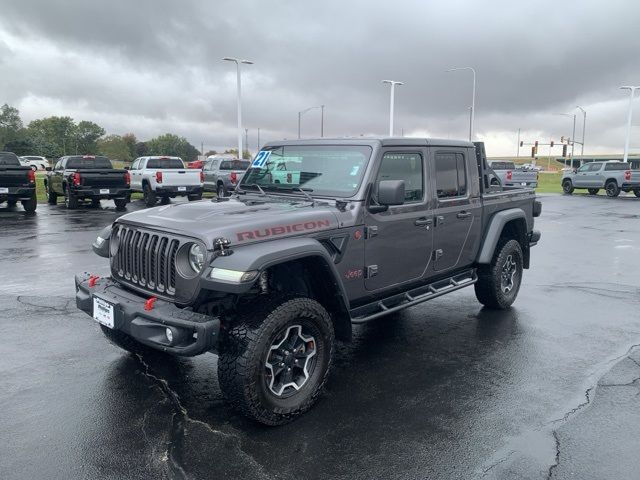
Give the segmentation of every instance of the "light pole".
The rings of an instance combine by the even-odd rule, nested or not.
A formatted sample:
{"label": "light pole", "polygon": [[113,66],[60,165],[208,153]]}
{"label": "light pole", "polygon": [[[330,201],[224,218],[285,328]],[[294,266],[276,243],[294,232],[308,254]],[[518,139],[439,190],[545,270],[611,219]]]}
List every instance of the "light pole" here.
{"label": "light pole", "polygon": [[325,137],[324,136],[324,115],[325,105],[321,105],[321,138]]}
{"label": "light pole", "polygon": [[226,57],[221,60],[235,62],[237,69],[237,110],[238,130],[237,134],[238,140],[238,158],[242,159],[243,150],[242,147],[242,127],[241,104],[241,64],[245,64],[250,65],[254,63],[252,61],[237,59],[239,58]]}
{"label": "light pole", "polygon": [[576,115],[577,114],[561,113],[557,113],[553,115],[558,115],[570,117],[573,117],[573,124],[572,135],[571,140],[570,138],[572,148],[571,153],[571,167],[573,167],[574,150],[575,140]]}
{"label": "light pole", "polygon": [[258,127],[257,130],[257,151],[260,151],[260,146],[261,148],[260,141],[260,127]]}
{"label": "light pole", "polygon": [[630,98],[628,111],[627,122],[627,128],[625,144],[624,151],[624,156],[623,161],[627,163],[630,137],[632,119],[632,113],[633,101],[636,89],[640,89],[640,86],[621,86],[620,89],[626,90],[630,90]]}
{"label": "light pole", "polygon": [[584,151],[585,137],[586,123],[586,119],[587,113],[586,115],[586,110],[584,109],[580,106],[576,106],[576,108],[580,109],[583,114],[583,128],[582,132],[581,153],[581,162],[585,161],[584,160]]}
{"label": "light pole", "polygon": [[518,128],[517,139],[517,156],[519,159],[520,145],[520,138],[521,130],[522,129]]}
{"label": "light pole", "polygon": [[389,80],[384,80],[381,82],[390,85],[390,105],[389,132],[389,136],[393,137],[394,123],[394,106],[395,98],[394,100],[395,92],[395,85],[404,85],[404,83],[399,81]]}
{"label": "light pole", "polygon": [[[313,106],[299,112],[298,113],[298,139],[302,138],[301,137],[301,119],[304,114],[314,109],[321,108],[323,113],[324,111],[324,105],[320,106]],[[321,134],[322,134],[323,125],[321,122]],[[323,120],[320,121],[322,122]]]}
{"label": "light pole", "polygon": [[464,70],[469,70],[472,72],[473,76],[472,99],[472,103],[470,111],[470,122],[469,141],[473,141],[474,129],[475,108],[476,88],[476,70],[472,67],[455,67],[457,68],[452,68],[446,71],[449,72]]}

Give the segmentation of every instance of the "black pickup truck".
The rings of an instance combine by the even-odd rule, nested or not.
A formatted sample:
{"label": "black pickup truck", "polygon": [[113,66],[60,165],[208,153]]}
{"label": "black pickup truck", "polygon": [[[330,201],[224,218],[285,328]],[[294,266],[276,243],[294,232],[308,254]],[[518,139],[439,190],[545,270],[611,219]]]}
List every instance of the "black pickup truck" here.
{"label": "black pickup truck", "polygon": [[11,152],[0,152],[0,203],[7,202],[9,207],[14,207],[20,200],[26,212],[35,212],[37,205],[36,193],[35,172],[28,166],[23,166],[20,162],[18,156]]}
{"label": "black pickup truck", "polygon": [[541,238],[533,223],[542,210],[532,188],[492,186],[483,145],[460,141],[412,138],[287,140],[268,144],[258,153],[231,197],[220,197],[213,201],[158,207],[125,215],[101,232],[94,244],[95,252],[110,259],[111,277],[101,278],[87,273],[76,276],[76,306],[91,315],[111,342],[129,351],[150,347],[173,355],[191,356],[213,351],[219,355],[218,376],[223,394],[231,404],[246,415],[270,426],[285,423],[309,409],[323,389],[335,351],[335,340],[350,341],[353,324],[361,324],[466,287],[474,287],[477,299],[488,308],[508,309],[517,298],[525,270],[530,266],[532,248]]}
{"label": "black pickup truck", "polygon": [[48,167],[45,185],[49,204],[56,205],[58,196],[64,196],[66,207],[71,210],[78,207],[80,201],[91,200],[93,206],[97,208],[101,199],[113,199],[117,210],[123,210],[130,199],[131,194],[130,185],[130,173],[126,170],[114,169],[109,159],[103,156],[83,155],[61,157],[53,168]]}

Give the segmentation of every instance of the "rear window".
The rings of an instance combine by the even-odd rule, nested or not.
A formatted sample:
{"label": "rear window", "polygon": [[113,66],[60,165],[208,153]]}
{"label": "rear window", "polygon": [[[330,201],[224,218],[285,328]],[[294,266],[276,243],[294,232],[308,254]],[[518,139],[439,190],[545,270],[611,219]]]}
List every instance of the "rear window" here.
{"label": "rear window", "polygon": [[516,165],[512,162],[502,162],[496,161],[498,162],[491,162],[490,165],[492,169],[497,170],[514,170]]}
{"label": "rear window", "polygon": [[155,159],[154,158],[147,160],[146,168],[155,169],[181,169],[185,168],[183,163],[181,159],[175,158],[159,158]]}
{"label": "rear window", "polygon": [[20,162],[18,158],[14,153],[8,152],[0,152],[0,165],[9,166],[21,166]]}
{"label": "rear window", "polygon": [[113,169],[112,165],[110,161],[107,157],[97,156],[95,157],[72,157],[68,158],[66,165],[66,169]]}
{"label": "rear window", "polygon": [[613,171],[628,170],[630,169],[630,165],[629,163],[619,162],[614,162],[610,163],[606,163],[605,166],[605,171]]}
{"label": "rear window", "polygon": [[243,171],[248,169],[250,165],[250,161],[246,160],[226,160],[221,162],[220,166],[220,170],[243,170]]}

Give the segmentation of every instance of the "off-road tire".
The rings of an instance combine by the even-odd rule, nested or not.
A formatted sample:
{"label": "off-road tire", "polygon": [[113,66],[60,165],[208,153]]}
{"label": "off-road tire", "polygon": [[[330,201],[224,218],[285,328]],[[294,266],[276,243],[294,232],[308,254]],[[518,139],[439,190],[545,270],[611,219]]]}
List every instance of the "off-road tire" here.
{"label": "off-road tire", "polygon": [[633,190],[633,192],[636,197],[640,197],[640,188],[637,188]]}
{"label": "off-road tire", "polygon": [[564,193],[568,195],[570,195],[574,192],[574,188],[572,183],[571,180],[566,180],[562,182],[562,188]]}
{"label": "off-road tire", "polygon": [[47,201],[49,205],[56,205],[57,203],[57,197],[58,195],[54,192],[53,191],[49,183],[46,184],[47,196]]}
{"label": "off-road tire", "polygon": [[202,193],[198,194],[192,195],[188,195],[188,201],[197,201],[202,199]]}
{"label": "off-road tire", "polygon": [[78,198],[74,195],[72,193],[69,186],[66,186],[65,191],[65,204],[68,210],[78,209]]}
{"label": "off-road tire", "polygon": [[598,194],[599,190],[598,188],[589,188],[588,191],[589,194],[592,195],[596,195]]}
{"label": "off-road tire", "polygon": [[225,187],[223,183],[217,185],[216,193],[217,197],[225,197],[227,196],[227,192]]}
{"label": "off-road tire", "polygon": [[126,198],[122,199],[114,199],[114,202],[116,211],[124,211],[126,208],[127,203],[128,203]]}
{"label": "off-road tire", "polygon": [[145,204],[148,207],[152,207],[156,205],[157,199],[156,193],[151,189],[149,184],[145,183],[143,186],[143,197]]}
{"label": "off-road tire", "polygon": [[[503,310],[509,308],[514,302],[516,298],[522,282],[523,266],[523,255],[521,247],[517,240],[509,239],[501,239],[498,243],[490,265],[482,265],[478,270],[478,281],[474,284],[476,296],[479,302],[489,308]],[[507,293],[503,292],[501,285],[502,270],[509,256],[512,256],[513,260],[516,264],[516,278],[512,290]]]}
{"label": "off-road tire", "polygon": [[620,193],[620,189],[616,181],[614,180],[609,180],[605,185],[605,190],[608,197],[613,198],[617,197]]}
{"label": "off-road tire", "polygon": [[37,207],[37,197],[35,192],[34,192],[29,200],[24,200],[21,202],[23,207],[26,212],[31,213],[35,212]]}
{"label": "off-road tire", "polygon": [[[277,295],[272,298],[266,298],[255,303],[236,319],[222,335],[218,365],[218,378],[223,395],[229,404],[244,415],[261,423],[273,426],[288,423],[309,409],[316,402],[322,391],[329,373],[334,349],[334,329],[329,315],[322,305],[310,298],[287,295]],[[271,346],[290,326],[299,324],[313,332],[317,358],[314,368],[305,384],[298,391],[285,398],[276,396],[269,388],[265,371],[265,363]]]}

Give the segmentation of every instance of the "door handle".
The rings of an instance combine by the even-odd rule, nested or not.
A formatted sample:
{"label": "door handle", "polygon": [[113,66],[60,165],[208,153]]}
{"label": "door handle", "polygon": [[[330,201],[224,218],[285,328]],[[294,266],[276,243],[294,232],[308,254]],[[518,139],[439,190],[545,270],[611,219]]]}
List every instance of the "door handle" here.
{"label": "door handle", "polygon": [[467,218],[471,216],[471,212],[461,211],[463,212],[460,212],[456,215],[458,219],[462,219]]}
{"label": "door handle", "polygon": [[414,224],[417,226],[426,226],[434,224],[433,223],[433,219],[423,217],[416,220],[415,220]]}

